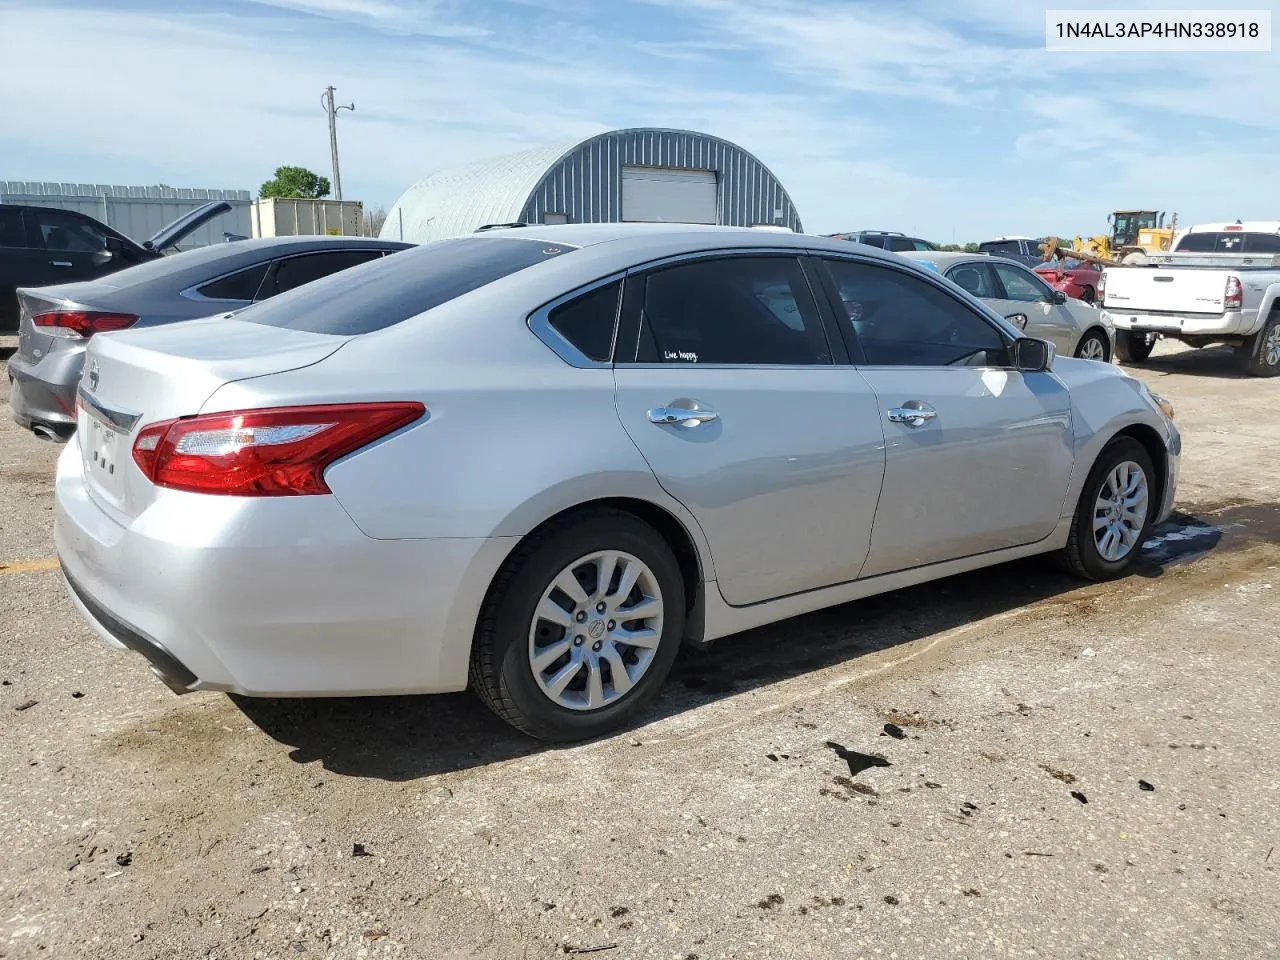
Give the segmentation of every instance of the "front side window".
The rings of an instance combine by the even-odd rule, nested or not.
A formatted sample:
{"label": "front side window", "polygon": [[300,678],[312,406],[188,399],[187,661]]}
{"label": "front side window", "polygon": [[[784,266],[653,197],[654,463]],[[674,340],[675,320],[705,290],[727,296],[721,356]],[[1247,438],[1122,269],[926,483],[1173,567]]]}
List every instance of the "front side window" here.
{"label": "front side window", "polygon": [[993,366],[1007,364],[1006,341],[997,328],[947,293],[919,278],[885,267],[852,261],[826,260],[839,295],[845,319],[851,326],[868,365],[946,366],[951,365]]}
{"label": "front side window", "polygon": [[788,257],[742,256],[683,264],[654,271],[645,278],[639,362],[751,365],[804,365],[832,363],[820,317],[798,260]]}
{"label": "front side window", "polygon": [[87,221],[60,211],[48,210],[39,210],[38,221],[45,248],[51,251],[68,252],[97,252],[105,250],[107,245],[107,235],[94,227]]}
{"label": "front side window", "polygon": [[1050,287],[1029,271],[1022,270],[1009,264],[994,263],[992,264],[1004,289],[1005,299],[1028,303],[1045,302],[1051,299]]}

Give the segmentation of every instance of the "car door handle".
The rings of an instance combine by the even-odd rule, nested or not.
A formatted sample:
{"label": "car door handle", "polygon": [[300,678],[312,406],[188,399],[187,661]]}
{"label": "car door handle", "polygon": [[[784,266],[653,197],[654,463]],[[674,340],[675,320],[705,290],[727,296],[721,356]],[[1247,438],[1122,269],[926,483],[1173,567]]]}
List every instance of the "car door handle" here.
{"label": "car door handle", "polygon": [[720,416],[714,411],[702,408],[677,407],[673,406],[650,409],[647,414],[650,422],[661,425],[673,425],[688,428],[696,427],[704,423],[717,420]]}
{"label": "car door handle", "polygon": [[70,261],[54,260],[50,261],[50,265],[56,267],[64,267],[69,268],[73,266],[73,263]]}
{"label": "car door handle", "polygon": [[910,401],[902,406],[890,409],[887,414],[888,419],[892,422],[905,424],[914,427],[922,426],[937,417],[937,412],[926,404],[915,401]]}

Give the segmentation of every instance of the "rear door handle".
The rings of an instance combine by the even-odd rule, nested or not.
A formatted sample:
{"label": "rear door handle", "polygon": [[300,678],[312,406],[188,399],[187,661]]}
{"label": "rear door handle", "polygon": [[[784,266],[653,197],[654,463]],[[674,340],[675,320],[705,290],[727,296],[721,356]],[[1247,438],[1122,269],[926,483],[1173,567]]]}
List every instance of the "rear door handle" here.
{"label": "rear door handle", "polygon": [[937,417],[937,412],[930,406],[919,401],[908,401],[901,406],[888,410],[887,417],[891,422],[900,423],[913,427],[923,426]]}
{"label": "rear door handle", "polygon": [[73,262],[69,261],[54,260],[50,261],[50,265],[56,267],[64,267],[69,268],[73,266]]}
{"label": "rear door handle", "polygon": [[693,428],[705,423],[717,420],[720,416],[714,411],[703,408],[695,408],[679,406],[669,406],[650,409],[647,413],[648,418],[651,423],[662,425],[673,425],[686,428]]}

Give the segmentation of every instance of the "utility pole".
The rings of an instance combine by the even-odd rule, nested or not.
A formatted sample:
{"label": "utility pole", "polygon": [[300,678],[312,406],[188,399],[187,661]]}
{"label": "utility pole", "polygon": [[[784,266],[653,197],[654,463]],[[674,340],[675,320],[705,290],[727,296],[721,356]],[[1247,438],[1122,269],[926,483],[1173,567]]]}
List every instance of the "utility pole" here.
{"label": "utility pole", "polygon": [[330,139],[334,197],[338,201],[342,201],[342,191],[339,166],[336,125],[336,115],[338,110],[342,109],[355,110],[354,101],[349,105],[335,105],[334,100],[335,87],[331,85],[326,87],[322,99],[322,104],[328,116],[329,134]]}

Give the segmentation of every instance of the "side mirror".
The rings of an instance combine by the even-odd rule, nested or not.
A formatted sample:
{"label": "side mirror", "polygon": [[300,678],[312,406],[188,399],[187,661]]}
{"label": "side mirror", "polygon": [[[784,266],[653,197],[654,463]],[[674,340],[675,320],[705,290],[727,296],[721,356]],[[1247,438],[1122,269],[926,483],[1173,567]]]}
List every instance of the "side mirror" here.
{"label": "side mirror", "polygon": [[1024,313],[1016,313],[1005,316],[1005,319],[1021,330],[1025,330],[1028,320],[1028,316]]}
{"label": "side mirror", "polygon": [[1053,361],[1055,357],[1055,349],[1051,342],[1033,338],[1019,338],[1012,346],[1013,366],[1017,369],[1024,372],[1044,372],[1052,369]]}
{"label": "side mirror", "polygon": [[108,235],[105,240],[105,251],[112,257],[118,256],[124,251],[125,247],[124,243],[117,237]]}
{"label": "side mirror", "polygon": [[1064,305],[1067,301],[1068,298],[1065,292],[1058,290],[1054,290],[1052,293],[1052,303],[1056,305]]}

